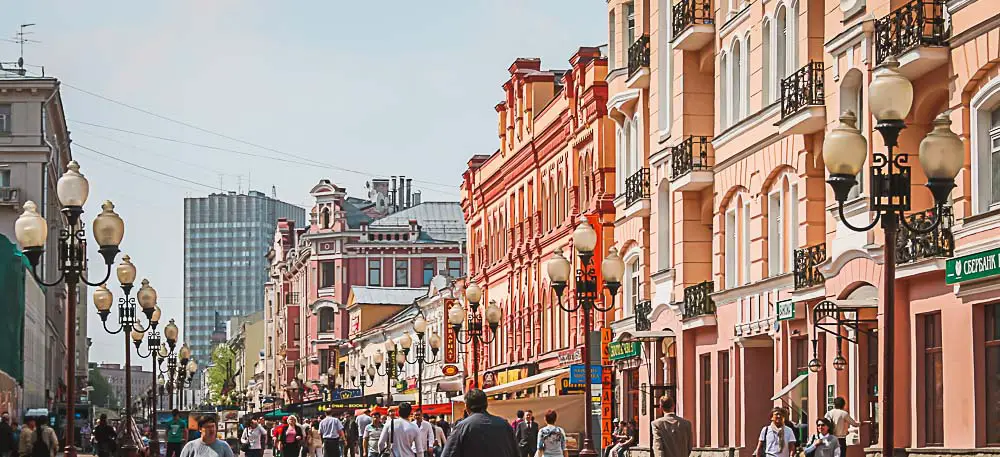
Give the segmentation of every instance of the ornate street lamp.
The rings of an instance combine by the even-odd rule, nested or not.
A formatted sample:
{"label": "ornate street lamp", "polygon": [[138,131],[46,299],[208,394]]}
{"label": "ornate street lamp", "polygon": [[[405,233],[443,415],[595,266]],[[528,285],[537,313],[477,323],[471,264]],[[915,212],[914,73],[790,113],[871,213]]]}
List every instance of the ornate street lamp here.
{"label": "ornate street lamp", "polygon": [[[178,330],[172,318],[164,330],[165,344],[161,343],[160,334],[155,330],[155,326],[148,332],[147,347],[145,355],[142,350],[143,334],[133,329],[131,335],[137,354],[141,358],[152,358],[152,372],[157,370],[159,358],[168,356],[173,350],[176,341]],[[161,393],[159,387],[162,383],[158,384],[158,380],[154,377],[151,389],[151,400],[150,409],[152,418],[150,422],[154,432],[150,440],[153,450],[159,450],[158,434],[156,434],[158,401]],[[158,306],[154,310],[151,322],[158,322],[160,318],[160,310]],[[159,380],[164,380],[160,374]]]}
{"label": "ornate street lamp", "polygon": [[[867,142],[855,126],[855,114],[849,111],[844,113],[838,126],[826,136],[823,146],[823,158],[829,174],[828,180],[837,201],[841,222],[851,230],[865,232],[875,227],[880,221],[885,236],[883,274],[884,297],[882,301],[883,381],[879,395],[883,396],[881,446],[890,456],[894,450],[894,357],[893,348],[894,334],[896,242],[900,224],[910,232],[924,234],[936,229],[939,224],[957,175],[964,164],[964,146],[961,139],[949,128],[951,123],[946,113],[939,116],[933,122],[934,128],[920,143],[918,157],[928,179],[926,184],[934,198],[936,207],[933,220],[925,227],[912,227],[906,221],[904,212],[910,209],[911,195],[911,168],[908,164],[909,154],[895,152],[901,130],[907,127],[904,120],[912,108],[913,90],[911,82],[898,72],[899,63],[890,57],[876,72],[869,89],[869,106],[877,122],[875,129],[879,131],[887,148],[887,153],[875,152],[872,157],[870,211],[876,214],[870,225],[861,227],[852,226],[844,214],[844,207],[850,191],[857,183],[855,176],[861,171],[867,156]],[[835,367],[846,365],[846,360],[834,361]]]}
{"label": "ornate street lamp", "polygon": [[[385,404],[388,408],[391,402],[391,387],[392,381],[398,378],[399,373],[402,369],[405,363],[405,356],[402,352],[397,350],[395,342],[387,338],[383,345],[384,353],[383,350],[378,350],[373,357],[373,362],[375,366],[374,373],[386,377],[386,393]],[[368,372],[371,378],[372,371],[370,366]],[[386,360],[387,356],[396,360]],[[385,369],[381,368],[385,362]]]}
{"label": "ornate street lamp", "polygon": [[[414,358],[409,358],[410,351],[414,341],[406,332],[400,339],[400,345],[403,351],[404,359],[408,363],[417,365],[417,381],[418,409],[422,415],[422,376],[424,363],[433,363],[438,361],[438,354],[441,344],[441,337],[435,333],[431,333],[427,340],[426,345],[424,340],[427,327],[427,323],[422,315],[418,315],[413,322],[413,328],[417,336]],[[429,345],[431,352],[431,357],[428,359],[426,351]]]}
{"label": "ornate street lamp", "polygon": [[[473,282],[466,287],[465,295],[471,311],[468,315],[464,308],[457,301],[448,312],[448,320],[456,335],[456,340],[461,344],[466,345],[471,344],[473,351],[473,385],[478,388],[479,360],[479,346],[492,343],[496,338],[497,331],[502,314],[500,309],[492,299],[486,309],[486,319],[490,332],[485,332],[483,326],[483,318],[478,311],[482,295],[482,290],[479,285]],[[462,329],[462,323],[466,323],[466,329]]]}
{"label": "ornate street lamp", "polygon": [[365,389],[374,385],[374,382],[377,372],[375,367],[370,365],[366,367],[364,360],[359,358],[359,369],[350,368],[349,373],[350,384],[361,389],[361,397],[365,396]]}
{"label": "ornate street lamp", "polygon": [[[62,177],[57,182],[57,194],[67,226],[59,230],[56,266],[60,276],[53,282],[45,282],[36,270],[44,252],[48,234],[48,223],[38,212],[38,206],[32,201],[26,201],[23,206],[24,211],[15,222],[15,236],[31,266],[31,274],[38,283],[51,287],[64,281],[67,288],[66,321],[66,335],[75,334],[76,311],[79,282],[95,287],[109,278],[124,232],[124,222],[113,209],[114,205],[109,201],[104,202],[101,213],[95,218],[93,225],[93,235],[107,267],[106,275],[99,281],[92,283],[82,276],[87,264],[85,224],[80,220],[89,192],[89,181],[80,173],[77,161],[71,161]],[[75,444],[76,362],[76,357],[66,357],[66,380],[65,457],[76,457],[77,451]],[[67,338],[67,354],[76,354],[76,338]]]}
{"label": "ornate street lamp", "polygon": [[[590,362],[591,344],[589,334],[592,329],[591,320],[591,310],[595,309],[604,313],[613,309],[624,271],[624,263],[613,246],[601,265],[604,287],[608,291],[610,299],[608,306],[601,306],[596,303],[600,297],[596,273],[592,261],[597,242],[597,234],[585,217],[581,216],[572,235],[574,246],[580,258],[581,267],[576,271],[574,296],[575,303],[563,302],[563,294],[567,287],[572,267],[571,262],[563,256],[562,249],[558,247],[546,266],[552,289],[556,292],[558,305],[566,312],[580,311],[583,317],[584,335],[584,363],[586,384],[590,384],[592,367]],[[586,396],[585,414],[586,418],[583,444],[579,456],[598,456],[592,444],[592,397],[589,392]]]}

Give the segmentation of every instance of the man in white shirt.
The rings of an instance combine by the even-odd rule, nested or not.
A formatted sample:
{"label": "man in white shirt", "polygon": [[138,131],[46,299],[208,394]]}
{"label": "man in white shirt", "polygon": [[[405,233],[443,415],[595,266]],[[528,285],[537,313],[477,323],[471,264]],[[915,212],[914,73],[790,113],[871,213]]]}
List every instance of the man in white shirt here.
{"label": "man in white shirt", "polygon": [[838,397],[834,399],[834,408],[826,413],[825,418],[831,421],[834,427],[830,432],[836,436],[839,442],[841,456],[846,456],[847,450],[847,443],[846,438],[850,431],[850,427],[859,427],[861,424],[856,421],[846,410],[846,400],[842,397]]}
{"label": "man in white shirt", "polygon": [[340,446],[345,437],[344,428],[340,420],[333,416],[333,411],[328,409],[326,412],[326,416],[320,423],[319,427],[321,436],[323,440],[324,457],[340,457]]}
{"label": "man in white shirt", "polygon": [[[443,447],[447,440],[443,430],[440,426],[435,423],[432,423],[434,430],[434,441],[432,447],[432,451],[435,457],[440,457]],[[425,415],[425,420],[429,419]]]}
{"label": "man in white shirt", "polygon": [[249,446],[248,450],[245,453],[247,457],[262,457],[263,455],[264,441],[267,435],[267,431],[261,426],[256,418],[252,418],[249,425],[244,430],[241,442]]}
{"label": "man in white shirt", "polygon": [[379,441],[379,449],[383,451],[391,447],[391,452],[394,457],[418,457],[414,450],[420,434],[419,430],[416,425],[405,419],[409,417],[412,411],[411,404],[403,402],[398,408],[399,417],[391,418],[387,424],[383,429]]}
{"label": "man in white shirt", "polygon": [[417,414],[415,423],[419,432],[417,441],[415,446],[415,450],[418,457],[428,457],[428,452],[432,447],[435,438],[432,424],[421,414]]}

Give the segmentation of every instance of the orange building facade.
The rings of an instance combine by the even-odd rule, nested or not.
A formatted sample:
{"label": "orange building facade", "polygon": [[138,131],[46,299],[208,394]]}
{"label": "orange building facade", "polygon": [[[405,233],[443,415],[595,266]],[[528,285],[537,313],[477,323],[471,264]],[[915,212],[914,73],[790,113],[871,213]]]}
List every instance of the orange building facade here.
{"label": "orange building facade", "polygon": [[[545,272],[545,262],[558,246],[571,253],[571,234],[580,215],[586,215],[599,234],[598,252],[605,253],[613,240],[615,179],[613,122],[607,117],[607,60],[598,48],[582,47],[571,58],[567,70],[542,70],[539,59],[518,59],[509,67],[510,79],[503,84],[505,98],[497,106],[500,149],[490,155],[475,155],[469,162],[462,182],[462,202],[469,240],[469,279],[483,288],[480,312],[489,302],[496,302],[503,312],[495,341],[480,346],[479,385],[488,391],[519,380],[519,388],[510,397],[563,395],[570,365],[582,361],[583,334],[580,313],[567,313],[559,308]],[[466,374],[473,377],[472,357],[466,357]],[[595,330],[606,324],[604,316],[596,317]]]}

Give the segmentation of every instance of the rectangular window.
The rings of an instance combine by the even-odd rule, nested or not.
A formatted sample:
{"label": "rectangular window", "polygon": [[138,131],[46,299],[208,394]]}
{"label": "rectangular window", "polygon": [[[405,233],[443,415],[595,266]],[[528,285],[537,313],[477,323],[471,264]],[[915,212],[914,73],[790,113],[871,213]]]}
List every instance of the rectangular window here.
{"label": "rectangular window", "polygon": [[432,260],[424,260],[423,267],[423,286],[426,286],[430,285],[431,281],[435,274],[436,260],[430,259]]}
{"label": "rectangular window", "polygon": [[335,262],[331,261],[322,261],[320,264],[320,287],[323,288],[335,286]]}
{"label": "rectangular window", "polygon": [[641,275],[639,261],[636,260],[631,263],[627,269],[629,274],[629,294],[628,301],[623,311],[623,317],[632,316],[640,301]]}
{"label": "rectangular window", "polygon": [[462,277],[462,261],[459,259],[449,259],[447,262],[448,276],[453,279]]}
{"label": "rectangular window", "polygon": [[627,50],[635,41],[635,12],[634,3],[624,3],[624,8],[626,19],[626,26],[627,32],[625,46]]}
{"label": "rectangular window", "polygon": [[5,134],[10,134],[12,121],[11,117],[12,113],[10,104],[0,104],[0,133]]}
{"label": "rectangular window", "polygon": [[0,187],[11,187],[11,170],[0,169]]}
{"label": "rectangular window", "polygon": [[779,274],[783,271],[782,252],[783,228],[782,215],[781,194],[780,190],[768,194],[768,270],[771,277]]}
{"label": "rectangular window", "polygon": [[795,373],[790,378],[794,378],[800,375],[808,373],[808,343],[807,338],[803,337],[791,339],[792,360],[792,364],[795,369]]}
{"label": "rectangular window", "polygon": [[369,259],[368,262],[368,286],[381,286],[381,259]]}
{"label": "rectangular window", "polygon": [[729,388],[730,384],[730,368],[729,351],[721,351],[719,354],[720,390],[720,447],[728,447],[729,443],[729,429],[730,407]]}
{"label": "rectangular window", "polygon": [[727,288],[733,288],[736,284],[736,267],[737,263],[736,252],[736,213],[734,209],[726,212],[725,227],[725,231],[723,235],[725,239],[725,283]]}
{"label": "rectangular window", "polygon": [[318,355],[320,366],[320,373],[326,373],[330,366],[330,349],[320,349]]}
{"label": "rectangular window", "polygon": [[397,259],[395,262],[395,287],[409,287],[409,282],[408,259]]}
{"label": "rectangular window", "polygon": [[744,203],[743,209],[741,230],[742,250],[740,260],[742,267],[742,280],[741,284],[750,284],[750,265],[751,261],[750,254],[750,236],[749,232],[750,222],[750,206],[749,201]]}
{"label": "rectangular window", "polygon": [[789,189],[788,210],[789,217],[788,226],[788,237],[787,235],[788,246],[785,255],[784,271],[788,272],[794,270],[794,252],[798,247],[798,232],[799,224],[798,213],[799,209],[797,184],[792,184]]}
{"label": "rectangular window", "polygon": [[943,446],[943,372],[941,316],[939,313],[923,315],[923,319],[924,395],[923,416],[924,420],[925,446]]}
{"label": "rectangular window", "polygon": [[698,421],[701,423],[700,440],[702,447],[711,447],[710,439],[711,423],[710,418],[713,417],[711,391],[712,386],[711,379],[711,358],[710,354],[704,354],[700,356],[702,393],[701,398],[701,416]]}
{"label": "rectangular window", "polygon": [[985,366],[986,431],[987,435],[987,444],[993,446],[1000,445],[1000,315],[1000,304],[992,304],[985,307]]}

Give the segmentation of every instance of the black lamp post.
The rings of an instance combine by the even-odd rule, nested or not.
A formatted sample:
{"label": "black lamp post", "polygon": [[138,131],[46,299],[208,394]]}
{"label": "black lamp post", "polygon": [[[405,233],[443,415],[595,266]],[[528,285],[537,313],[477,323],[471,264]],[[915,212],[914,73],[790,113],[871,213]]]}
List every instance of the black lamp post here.
{"label": "black lamp post", "polygon": [[178,391],[178,404],[181,409],[185,409],[185,390],[192,385],[193,378],[198,368],[196,361],[190,358],[190,351],[185,343],[182,347],[179,354],[180,360],[180,364],[176,367],[177,373],[176,387]]}
{"label": "black lamp post", "polygon": [[[500,309],[492,299],[484,312],[490,330],[488,333],[484,331],[483,318],[478,311],[482,297],[482,289],[475,283],[470,283],[466,288],[465,295],[471,311],[468,315],[463,307],[457,301],[448,312],[448,320],[456,335],[457,342],[464,345],[472,344],[473,353],[473,386],[479,387],[478,377],[479,371],[479,346],[492,343],[496,339],[497,331],[502,314]],[[463,321],[466,325],[466,329],[462,329]]]}
{"label": "black lamp post", "polygon": [[[856,127],[854,113],[845,111],[838,126],[826,136],[823,146],[823,158],[829,174],[828,180],[837,201],[841,222],[853,231],[864,232],[874,228],[880,221],[885,236],[884,251],[882,317],[882,350],[884,363],[880,395],[883,399],[881,445],[884,456],[891,457],[894,453],[894,334],[896,243],[900,224],[910,232],[921,234],[930,232],[939,225],[956,177],[964,164],[964,146],[960,138],[950,130],[950,120],[945,113],[934,120],[934,128],[920,143],[918,157],[928,179],[927,186],[933,195],[936,207],[932,222],[922,227],[913,227],[906,223],[905,212],[911,208],[911,168],[908,164],[909,154],[895,152],[901,130],[906,127],[904,120],[910,112],[913,99],[912,83],[898,72],[899,63],[890,57],[876,73],[869,89],[869,107],[877,122],[875,129],[879,131],[887,148],[887,153],[876,152],[872,154],[870,211],[876,214],[869,225],[862,227],[851,226],[844,214],[844,205],[850,191],[857,183],[855,176],[861,171],[868,154],[867,143]],[[841,356],[834,363],[835,368],[841,369],[847,365]],[[809,368],[817,372],[821,364],[814,358]]]}
{"label": "black lamp post", "polygon": [[589,391],[591,380],[591,344],[589,334],[592,330],[591,319],[591,310],[606,312],[613,309],[624,271],[624,263],[614,247],[610,248],[608,255],[602,262],[601,267],[604,284],[610,298],[608,306],[600,306],[597,302],[601,297],[598,288],[596,273],[593,263],[593,255],[597,242],[597,234],[585,217],[581,216],[572,236],[574,246],[580,258],[580,268],[576,272],[574,297],[576,303],[563,302],[563,294],[567,286],[572,267],[570,261],[563,256],[561,248],[557,248],[546,266],[551,285],[557,296],[559,306],[566,312],[580,311],[583,317],[584,335],[584,353],[585,381],[587,386],[585,412],[586,416],[584,438],[579,456],[597,456],[592,441],[592,396]]}
{"label": "black lamp post", "polygon": [[[127,254],[117,268],[117,274],[124,296],[119,298],[118,313],[118,324],[111,327],[108,326],[108,319],[113,298],[112,292],[103,283],[93,292],[93,300],[105,330],[111,334],[123,333],[125,348],[125,390],[126,402],[124,428],[131,431],[135,427],[131,389],[131,350],[129,346],[130,335],[133,341],[141,341],[146,331],[151,330],[154,334],[160,317],[160,309],[156,306],[157,298],[156,290],[149,286],[149,281],[144,278],[135,297],[130,296],[136,276],[136,270]],[[141,443],[135,442],[133,433],[127,433],[124,442],[120,448],[121,454],[127,456],[135,456]],[[136,299],[149,322],[144,327],[136,313]],[[154,337],[159,341],[159,334]]]}
{"label": "black lamp post", "polygon": [[[410,351],[414,341],[409,335],[404,333],[400,340],[400,343],[406,363],[417,364],[417,381],[418,409],[422,415],[422,377],[424,363],[435,363],[438,359],[438,354],[441,344],[441,337],[435,333],[431,333],[425,344],[425,336],[427,328],[427,323],[423,316],[419,315],[414,319],[413,326],[414,330],[417,336],[415,349],[413,359],[409,357]],[[429,345],[431,352],[431,356],[429,359],[426,352]]]}
{"label": "black lamp post", "polygon": [[[377,373],[375,366],[365,366],[363,359],[360,363],[360,368],[357,372],[352,368],[349,374],[350,384],[361,389],[361,396],[364,397],[366,387],[370,387],[374,385],[374,380]],[[367,382],[366,379],[366,374],[367,376]]]}
{"label": "black lamp post", "polygon": [[79,163],[71,161],[62,177],[57,181],[57,194],[67,226],[59,230],[56,265],[60,276],[52,282],[45,282],[36,270],[44,252],[48,234],[48,223],[38,212],[37,204],[27,200],[23,206],[24,211],[15,222],[15,236],[31,266],[31,274],[37,282],[50,288],[64,281],[67,289],[66,322],[66,380],[65,457],[77,457],[75,442],[76,364],[76,339],[71,336],[76,334],[77,321],[76,312],[79,282],[95,287],[109,278],[124,232],[124,221],[113,211],[114,205],[109,201],[104,201],[101,212],[95,219],[93,225],[94,237],[100,247],[99,251],[108,269],[102,280],[92,283],[82,276],[87,265],[85,225],[80,219],[89,193],[89,182],[79,171]]}
{"label": "black lamp post", "polygon": [[[170,346],[168,353],[164,357],[161,351],[161,357],[157,369],[161,377],[165,376],[163,383],[167,389],[168,407],[171,411],[174,407],[175,387],[177,387],[177,382],[181,376],[181,371],[186,364],[186,360],[190,357],[190,351],[185,343],[181,345],[179,356],[174,350],[174,346]],[[164,360],[168,363],[165,371],[162,365]],[[182,363],[178,364],[178,357],[182,358]]]}
{"label": "black lamp post", "polygon": [[[160,334],[154,328],[148,332],[147,347],[144,355],[142,348],[142,332],[132,331],[131,335],[139,358],[152,358],[152,371],[156,373],[159,359],[169,356],[173,351],[178,334],[178,329],[172,318],[164,329],[164,335],[167,344],[161,344]],[[151,427],[152,431],[151,446],[158,454],[159,446],[157,428],[157,402],[160,395],[158,379],[154,376],[151,388],[150,403]]]}

